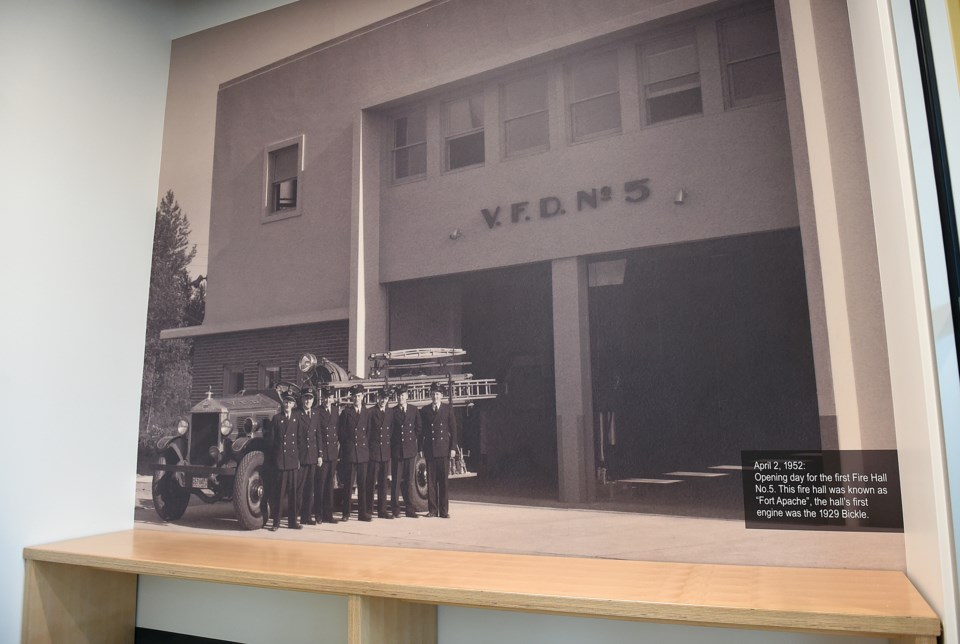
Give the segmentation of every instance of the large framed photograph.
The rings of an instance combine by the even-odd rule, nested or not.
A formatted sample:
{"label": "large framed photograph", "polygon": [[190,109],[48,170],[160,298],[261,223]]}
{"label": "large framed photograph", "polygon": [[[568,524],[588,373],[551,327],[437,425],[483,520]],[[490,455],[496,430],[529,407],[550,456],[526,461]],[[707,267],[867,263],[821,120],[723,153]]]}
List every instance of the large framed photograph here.
{"label": "large framed photograph", "polygon": [[302,2],[174,42],[146,343],[136,519],[139,530],[233,531],[254,538],[649,560],[899,569],[905,566],[897,445],[884,296],[847,3],[795,3],[747,0],[509,2],[448,0],[408,5],[396,15],[333,39],[285,38],[312,16]]}

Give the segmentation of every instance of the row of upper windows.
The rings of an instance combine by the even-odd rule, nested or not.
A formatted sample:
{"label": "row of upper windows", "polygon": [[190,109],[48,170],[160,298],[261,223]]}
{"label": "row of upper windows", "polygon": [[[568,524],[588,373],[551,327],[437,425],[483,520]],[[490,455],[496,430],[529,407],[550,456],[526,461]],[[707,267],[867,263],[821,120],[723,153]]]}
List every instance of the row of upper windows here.
{"label": "row of upper windows", "polygon": [[[729,17],[716,22],[725,107],[734,108],[783,97],[783,84],[775,15],[772,10]],[[648,126],[703,113],[701,90],[701,60],[695,29],[690,29],[638,43],[637,49],[642,122]],[[607,50],[562,64],[568,139],[574,143],[621,132],[621,82],[618,50]],[[499,121],[503,158],[510,158],[545,151],[550,148],[550,96],[547,70],[520,78],[499,83]],[[439,110],[443,172],[483,165],[486,155],[484,140],[484,97],[482,89],[472,94],[440,103]],[[388,145],[390,153],[392,182],[400,183],[427,176],[427,105],[418,105],[391,116]]]}
{"label": "row of upper windows", "polygon": [[[222,391],[224,396],[238,394],[254,383],[247,383],[243,366],[235,364],[223,365],[223,386]],[[256,388],[267,390],[274,389],[282,383],[282,371],[279,365],[262,364],[258,362]]]}
{"label": "row of upper windows", "polygon": [[[720,19],[716,24],[725,107],[734,108],[783,97],[783,85],[775,15],[773,9]],[[692,28],[640,42],[637,47],[642,122],[648,126],[703,113],[701,90],[701,60],[696,31]],[[619,51],[612,48],[562,64],[568,138],[575,143],[621,132],[621,84]],[[503,158],[512,158],[545,151],[550,148],[550,92],[548,71],[543,71],[497,83]],[[439,111],[443,172],[484,165],[486,157],[483,90],[440,103]],[[303,136],[267,147],[265,161],[266,176],[262,222],[298,215],[301,203],[299,191],[303,168]],[[393,115],[390,121],[388,146],[392,181],[398,184],[427,176],[427,104],[422,104]]]}
{"label": "row of upper windows", "polygon": [[294,375],[290,376],[289,370],[283,370],[279,364],[262,363],[258,362],[256,366],[256,381],[246,378],[248,371],[241,364],[223,364],[223,379],[222,392],[224,396],[232,395],[240,393],[247,389],[274,390],[284,382],[284,375],[288,376],[286,381],[291,381],[301,387],[307,376],[297,369],[293,369]]}

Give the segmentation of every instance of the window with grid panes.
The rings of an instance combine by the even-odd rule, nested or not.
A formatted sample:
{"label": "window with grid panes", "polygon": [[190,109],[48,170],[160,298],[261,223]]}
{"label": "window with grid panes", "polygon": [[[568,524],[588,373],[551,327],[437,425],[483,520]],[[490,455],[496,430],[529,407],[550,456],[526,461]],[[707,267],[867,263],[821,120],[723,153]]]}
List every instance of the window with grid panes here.
{"label": "window with grid panes", "polygon": [[702,106],[698,52],[694,32],[686,32],[640,45],[640,64],[644,107],[645,123],[649,125],[683,117],[702,113]]}
{"label": "window with grid panes", "polygon": [[567,71],[569,113],[572,141],[579,141],[606,134],[619,132],[621,125],[618,60],[617,51],[611,51],[569,64]]}
{"label": "window with grid panes", "polygon": [[719,23],[719,31],[727,107],[737,107],[780,98],[784,95],[782,72],[776,18],[772,10],[728,18]]}
{"label": "window with grid panes", "polygon": [[442,128],[444,136],[445,158],[445,168],[451,170],[483,164],[485,159],[484,136],[483,93],[476,94],[447,102],[442,105]]}
{"label": "window with grid panes", "polygon": [[403,115],[395,117],[392,121],[392,145],[393,181],[400,181],[422,177],[426,175],[426,117],[424,108],[420,108]]}
{"label": "window with grid panes", "polygon": [[509,157],[547,150],[549,145],[548,99],[546,73],[537,75],[501,84],[501,116],[503,123],[504,156]]}
{"label": "window with grid panes", "polygon": [[299,143],[269,151],[269,183],[270,187],[269,212],[278,212],[296,209],[298,196],[298,177],[300,161]]}

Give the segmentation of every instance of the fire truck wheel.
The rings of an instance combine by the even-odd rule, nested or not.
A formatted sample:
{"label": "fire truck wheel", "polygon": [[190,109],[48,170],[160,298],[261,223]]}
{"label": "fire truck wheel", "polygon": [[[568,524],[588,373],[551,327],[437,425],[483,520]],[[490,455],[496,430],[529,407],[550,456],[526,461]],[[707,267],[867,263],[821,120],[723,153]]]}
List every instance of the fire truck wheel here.
{"label": "fire truck wheel", "polygon": [[414,474],[409,496],[409,498],[416,511],[426,511],[428,508],[428,499],[427,470],[426,459],[422,456],[418,454],[414,460]]}
{"label": "fire truck wheel", "polygon": [[247,530],[253,530],[262,528],[266,522],[267,512],[267,505],[264,492],[263,468],[264,456],[261,451],[251,451],[242,458],[237,468],[234,485],[233,501],[236,515],[242,527]]}
{"label": "fire truck wheel", "polygon": [[[166,521],[172,521],[181,518],[185,512],[190,498],[190,491],[184,484],[184,478],[182,474],[167,471],[155,470],[152,482],[152,495],[155,509],[160,518]],[[157,465],[164,465],[167,461],[167,457],[159,456]]]}

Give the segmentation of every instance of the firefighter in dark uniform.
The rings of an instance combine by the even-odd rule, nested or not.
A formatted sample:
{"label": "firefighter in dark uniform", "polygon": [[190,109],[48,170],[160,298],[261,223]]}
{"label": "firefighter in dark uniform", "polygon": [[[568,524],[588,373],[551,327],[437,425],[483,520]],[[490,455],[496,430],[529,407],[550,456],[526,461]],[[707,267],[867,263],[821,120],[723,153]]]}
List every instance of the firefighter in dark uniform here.
{"label": "firefighter in dark uniform", "polygon": [[298,520],[299,508],[297,490],[299,464],[299,415],[294,408],[297,400],[296,393],[289,388],[282,392],[282,411],[272,418],[272,442],[269,455],[274,473],[274,499],[271,531],[276,531],[279,527],[282,502],[286,499],[288,504],[288,527],[295,529],[303,528]]}
{"label": "firefighter in dark uniform", "polygon": [[333,515],[333,499],[336,469],[339,456],[338,424],[339,412],[333,404],[334,391],[333,387],[323,387],[321,391],[321,404],[316,413],[319,418],[318,427],[319,448],[321,461],[316,478],[315,513],[318,522],[337,523]]}
{"label": "firefighter in dark uniform", "polygon": [[402,491],[403,501],[406,517],[418,518],[410,500],[415,482],[415,463],[421,431],[420,411],[408,403],[409,393],[406,385],[400,385],[396,388],[399,404],[392,411],[391,434],[391,466],[392,476],[391,503],[392,517],[400,517],[398,489]]}
{"label": "firefighter in dark uniform", "polygon": [[368,482],[367,486],[368,500],[367,506],[372,513],[374,492],[377,496],[377,514],[379,518],[393,519],[393,515],[387,512],[387,469],[391,459],[391,431],[390,410],[386,407],[390,395],[388,390],[382,389],[376,393],[376,406],[370,410],[368,436],[369,442],[370,462],[368,466]]}
{"label": "firefighter in dark uniform", "polygon": [[452,406],[442,401],[444,393],[443,387],[437,383],[432,383],[431,388],[432,403],[424,408],[421,413],[422,429],[422,446],[427,465],[428,485],[428,517],[436,517],[449,518],[448,480],[450,459],[454,457],[456,448],[456,420]]}
{"label": "firefighter in dark uniform", "polygon": [[341,521],[349,520],[351,497],[351,480],[355,477],[358,495],[358,518],[362,521],[372,521],[371,509],[368,505],[367,480],[367,471],[369,459],[368,438],[367,434],[369,426],[369,411],[363,406],[364,390],[361,385],[356,385],[351,388],[352,403],[340,411],[338,422],[338,437],[340,445],[340,456],[345,477],[344,482],[344,498]]}
{"label": "firefighter in dark uniform", "polygon": [[298,489],[300,500],[300,523],[314,526],[317,522],[313,517],[315,479],[318,465],[320,461],[319,438],[320,417],[313,408],[315,393],[312,385],[307,385],[302,389],[300,398],[299,453],[300,463]]}

